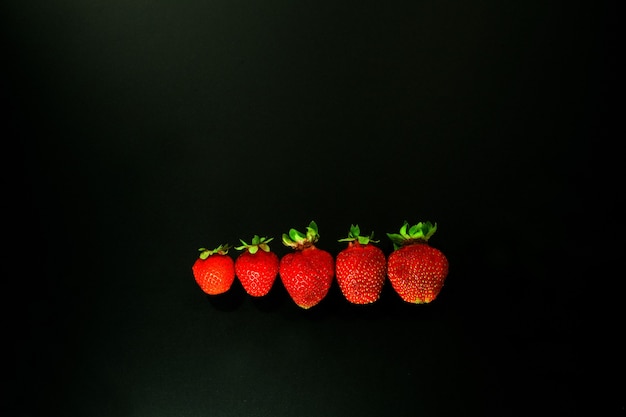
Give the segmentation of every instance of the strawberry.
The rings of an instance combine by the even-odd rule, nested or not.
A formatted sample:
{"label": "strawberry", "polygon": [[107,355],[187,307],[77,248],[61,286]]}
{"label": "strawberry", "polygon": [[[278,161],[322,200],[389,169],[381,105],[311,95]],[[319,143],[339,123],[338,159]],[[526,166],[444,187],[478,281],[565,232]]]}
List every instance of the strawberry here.
{"label": "strawberry", "polygon": [[341,292],[348,301],[354,304],[367,304],[375,302],[379,299],[386,276],[386,256],[380,248],[371,243],[379,241],[373,241],[373,233],[369,236],[361,236],[359,225],[351,225],[348,237],[338,241],[341,242],[348,242],[348,247],[338,253],[335,266],[336,276]]}
{"label": "strawberry", "polygon": [[294,229],[290,229],[289,234],[283,234],[282,239],[284,245],[293,249],[294,252],[286,254],[280,259],[279,268],[280,279],[291,298],[301,308],[308,309],[316,305],[325,298],[331,286],[334,275],[334,259],[330,253],[315,246],[319,238],[318,227],[313,220],[307,228],[306,235]]}
{"label": "strawberry", "polygon": [[273,238],[260,237],[254,234],[250,245],[240,239],[242,246],[235,247],[235,249],[244,251],[235,259],[235,273],[247,293],[252,296],[256,297],[260,297],[268,294],[272,287],[278,274],[279,257],[271,251],[268,244]]}
{"label": "strawberry", "polygon": [[410,227],[405,220],[399,234],[387,234],[394,245],[394,251],[389,254],[387,265],[387,274],[394,289],[404,301],[418,304],[429,303],[437,297],[441,290],[448,273],[449,265],[447,258],[440,250],[429,245],[428,241],[437,229],[437,225],[429,222],[421,222]]}
{"label": "strawberry", "polygon": [[193,275],[197,283],[206,294],[213,295],[222,294],[229,290],[235,278],[234,261],[227,253],[230,248],[228,245],[221,245],[212,250],[204,248],[199,248],[200,254],[192,266]]}

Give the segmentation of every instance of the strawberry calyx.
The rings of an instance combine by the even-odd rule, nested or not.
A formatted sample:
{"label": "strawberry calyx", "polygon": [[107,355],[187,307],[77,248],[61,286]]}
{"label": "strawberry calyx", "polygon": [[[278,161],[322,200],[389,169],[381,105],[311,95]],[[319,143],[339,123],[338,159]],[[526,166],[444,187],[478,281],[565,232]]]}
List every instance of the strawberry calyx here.
{"label": "strawberry calyx", "polygon": [[317,224],[312,220],[309,225],[306,229],[306,233],[303,233],[293,228],[289,230],[289,233],[283,233],[282,237],[282,241],[284,245],[291,248],[296,250],[300,250],[311,247],[318,241],[319,237],[318,228]]}
{"label": "strawberry calyx", "polygon": [[251,254],[257,253],[259,249],[263,250],[265,252],[270,252],[270,248],[268,244],[270,242],[274,239],[273,238],[261,237],[258,235],[254,235],[252,239],[250,244],[246,243],[244,240],[240,239],[242,245],[234,248],[237,250],[247,250]]}
{"label": "strawberry calyx", "polygon": [[215,254],[226,255],[231,247],[229,244],[222,244],[217,247],[218,248],[213,249],[201,248],[198,249],[200,253],[199,258],[203,260],[207,259],[210,256]]}
{"label": "strawberry calyx", "polygon": [[405,221],[398,234],[387,233],[387,235],[393,244],[395,249],[414,243],[426,243],[432,235],[437,231],[437,224],[429,222],[420,222],[414,225],[410,226],[408,222]]}
{"label": "strawberry calyx", "polygon": [[379,242],[379,240],[374,240],[374,231],[368,236],[362,236],[360,233],[360,229],[358,225],[351,225],[348,235],[348,237],[344,238],[338,240],[338,242],[348,242],[352,243],[357,242],[362,245],[365,245],[371,242]]}

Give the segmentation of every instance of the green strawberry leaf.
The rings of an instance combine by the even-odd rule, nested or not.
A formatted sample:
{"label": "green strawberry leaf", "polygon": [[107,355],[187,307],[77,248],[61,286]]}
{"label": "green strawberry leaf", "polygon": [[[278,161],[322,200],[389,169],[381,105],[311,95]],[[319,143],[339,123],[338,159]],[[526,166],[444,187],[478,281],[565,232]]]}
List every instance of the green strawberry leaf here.
{"label": "green strawberry leaf", "polygon": [[200,248],[198,249],[200,253],[199,258],[203,260],[207,259],[210,256],[216,254],[224,255],[228,253],[228,251],[231,247],[230,245],[226,244],[221,244],[216,248],[211,250],[206,248]]}
{"label": "green strawberry leaf", "polygon": [[364,245],[369,243],[370,241],[370,237],[368,236],[357,236],[356,238],[358,243]]}
{"label": "green strawberry leaf", "polygon": [[361,244],[365,245],[371,242],[380,242],[373,239],[374,235],[373,231],[369,236],[360,236],[360,227],[357,225],[351,225],[349,233],[347,238],[343,238],[338,240],[338,242],[352,242],[356,241]]}
{"label": "green strawberry leaf", "polygon": [[406,238],[400,234],[393,234],[387,233],[387,235],[392,242],[394,246],[394,249],[397,249],[402,246],[407,242]]}
{"label": "green strawberry leaf", "polygon": [[289,237],[292,241],[296,242],[300,242],[306,239],[306,237],[304,234],[297,230],[292,228],[289,232]]}
{"label": "green strawberry leaf", "polygon": [[293,240],[291,240],[288,234],[284,233],[282,235],[282,241],[285,246],[291,246],[293,242]]}
{"label": "green strawberry leaf", "polygon": [[312,243],[316,242],[318,240],[319,236],[317,224],[313,221],[312,220],[307,228],[306,236],[306,240]]}
{"label": "green strawberry leaf", "polygon": [[406,232],[406,230],[408,226],[408,222],[406,221],[405,221],[400,230],[400,235],[404,236],[408,236]]}
{"label": "green strawberry leaf", "polygon": [[437,231],[437,224],[429,222],[420,222],[409,227],[408,221],[405,221],[400,229],[400,233],[387,233],[387,235],[394,245],[394,249],[397,249],[402,246],[420,241],[423,242],[427,242],[430,237]]}
{"label": "green strawberry leaf", "polygon": [[272,238],[261,237],[258,235],[254,235],[250,245],[244,241],[245,240],[240,239],[242,245],[235,248],[235,249],[240,250],[248,250],[251,254],[255,254],[260,247],[264,252],[269,252],[270,250],[268,243],[274,239]]}
{"label": "green strawberry leaf", "polygon": [[319,239],[318,228],[317,224],[312,220],[309,225],[306,229],[306,234],[303,233],[295,229],[290,229],[288,234],[284,233],[282,236],[282,241],[284,245],[296,249],[301,249],[313,245]]}

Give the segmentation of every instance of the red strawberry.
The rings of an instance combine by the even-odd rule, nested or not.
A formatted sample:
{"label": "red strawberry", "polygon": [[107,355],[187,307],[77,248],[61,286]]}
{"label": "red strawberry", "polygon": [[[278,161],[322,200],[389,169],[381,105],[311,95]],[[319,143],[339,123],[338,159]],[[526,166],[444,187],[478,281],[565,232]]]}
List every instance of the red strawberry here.
{"label": "red strawberry", "polygon": [[334,259],[330,253],[315,246],[319,238],[317,223],[312,221],[304,234],[294,229],[290,229],[289,234],[283,234],[282,238],[283,244],[295,250],[283,256],[279,264],[279,273],[282,283],[292,299],[301,308],[308,309],[316,305],[325,298],[331,286],[334,275]]}
{"label": "red strawberry", "polygon": [[213,295],[221,294],[229,290],[235,278],[234,261],[227,253],[230,247],[227,245],[219,245],[216,249],[210,250],[203,248],[199,249],[200,253],[199,257],[193,264],[192,269],[195,280],[200,287],[206,294]]}
{"label": "red strawberry", "polygon": [[260,297],[268,294],[272,287],[278,274],[279,257],[271,251],[268,244],[274,238],[267,238],[254,235],[250,245],[241,239],[243,245],[235,248],[238,250],[245,250],[235,259],[235,273],[247,293],[252,296],[256,297]]}
{"label": "red strawberry", "polygon": [[379,299],[386,276],[386,257],[382,250],[371,243],[379,241],[373,241],[373,233],[369,236],[361,236],[359,225],[352,225],[347,238],[340,239],[339,242],[349,242],[347,247],[337,254],[335,267],[337,281],[344,296],[349,302],[356,304],[367,304],[375,302]]}
{"label": "red strawberry", "polygon": [[429,222],[419,223],[408,228],[409,224],[405,221],[398,234],[388,234],[394,245],[394,251],[388,256],[387,273],[393,288],[404,301],[418,304],[429,303],[437,297],[441,290],[448,273],[449,265],[447,258],[441,251],[429,245],[428,240],[436,231],[437,225]]}

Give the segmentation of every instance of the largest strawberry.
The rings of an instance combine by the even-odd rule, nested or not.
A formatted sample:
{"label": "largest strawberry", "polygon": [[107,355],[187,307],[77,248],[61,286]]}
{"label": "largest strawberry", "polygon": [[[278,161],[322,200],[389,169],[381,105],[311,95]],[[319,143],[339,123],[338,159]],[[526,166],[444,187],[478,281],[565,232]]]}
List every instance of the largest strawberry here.
{"label": "largest strawberry", "polygon": [[334,258],[330,253],[315,246],[319,238],[318,227],[313,220],[306,229],[306,234],[291,228],[288,234],[283,234],[282,239],[284,245],[293,249],[294,251],[286,254],[280,259],[279,268],[279,276],[285,288],[294,302],[303,309],[308,309],[316,305],[325,298],[331,286],[334,275]]}
{"label": "largest strawberry", "polygon": [[437,225],[429,222],[421,222],[411,226],[405,221],[398,234],[387,234],[394,245],[394,251],[389,254],[387,262],[387,274],[394,289],[404,301],[418,304],[429,303],[437,297],[443,286],[449,270],[449,263],[442,251],[429,245],[428,241],[437,229]]}

